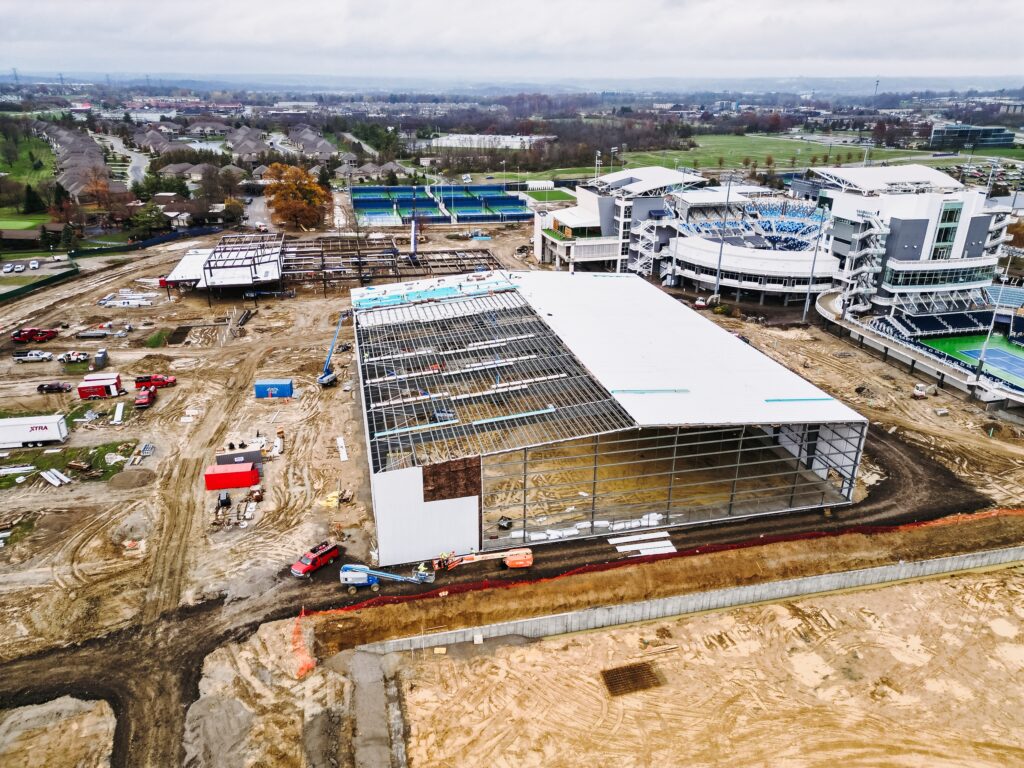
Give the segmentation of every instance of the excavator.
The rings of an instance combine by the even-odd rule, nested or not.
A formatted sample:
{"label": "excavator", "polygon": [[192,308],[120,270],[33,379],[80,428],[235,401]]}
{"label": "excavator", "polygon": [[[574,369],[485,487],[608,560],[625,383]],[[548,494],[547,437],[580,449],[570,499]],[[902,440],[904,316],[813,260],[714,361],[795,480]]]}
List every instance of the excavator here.
{"label": "excavator", "polygon": [[445,554],[432,561],[434,571],[449,571],[461,565],[484,561],[501,560],[507,568],[527,568],[533,566],[533,554],[531,548],[516,548],[507,551],[486,553],[474,553],[463,555]]}

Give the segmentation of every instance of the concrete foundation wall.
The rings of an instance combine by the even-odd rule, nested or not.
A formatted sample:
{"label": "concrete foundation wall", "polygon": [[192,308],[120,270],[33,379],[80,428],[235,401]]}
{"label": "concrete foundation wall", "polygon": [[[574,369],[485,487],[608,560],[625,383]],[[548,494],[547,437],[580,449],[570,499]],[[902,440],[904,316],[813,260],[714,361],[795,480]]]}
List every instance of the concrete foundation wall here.
{"label": "concrete foundation wall", "polygon": [[360,650],[384,653],[409,651],[472,641],[476,635],[488,638],[516,635],[537,638],[759,603],[788,600],[818,593],[880,585],[980,568],[1017,564],[1024,561],[1024,546],[1010,548],[826,574],[604,607],[451,631],[390,640],[364,646]]}

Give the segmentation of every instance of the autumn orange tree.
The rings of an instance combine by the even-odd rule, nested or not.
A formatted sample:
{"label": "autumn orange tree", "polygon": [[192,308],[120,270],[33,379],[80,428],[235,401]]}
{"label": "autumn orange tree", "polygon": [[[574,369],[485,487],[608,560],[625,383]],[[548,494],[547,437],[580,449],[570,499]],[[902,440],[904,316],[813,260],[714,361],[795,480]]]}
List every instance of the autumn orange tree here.
{"label": "autumn orange tree", "polygon": [[317,179],[301,168],[274,162],[269,168],[263,178],[271,181],[265,192],[269,206],[278,217],[298,227],[311,228],[322,223],[329,194],[318,184]]}

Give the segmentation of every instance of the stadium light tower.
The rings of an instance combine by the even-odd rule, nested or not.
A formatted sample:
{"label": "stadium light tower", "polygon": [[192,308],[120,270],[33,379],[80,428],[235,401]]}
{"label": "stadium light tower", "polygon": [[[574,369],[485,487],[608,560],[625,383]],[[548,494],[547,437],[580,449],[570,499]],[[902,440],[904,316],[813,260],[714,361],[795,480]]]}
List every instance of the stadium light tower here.
{"label": "stadium light tower", "polygon": [[807,317],[809,310],[811,295],[811,287],[814,283],[815,275],[816,261],[821,238],[825,227],[824,217],[820,223],[812,255],[811,270],[802,316],[802,322],[806,323]]}
{"label": "stadium light tower", "polygon": [[[720,291],[722,264],[724,244],[724,232],[719,232],[719,248],[718,252],[714,296],[720,296]],[[727,186],[725,204],[725,212],[726,222],[728,217],[732,178],[732,174],[730,172],[727,182]]]}
{"label": "stadium light tower", "polygon": [[987,335],[980,352],[976,374],[976,379],[980,382],[987,351],[990,340],[993,333],[995,320],[998,307],[1001,305],[1005,285],[1008,279],[1008,275],[1004,274],[1000,276],[1001,285],[996,305],[993,310]]}

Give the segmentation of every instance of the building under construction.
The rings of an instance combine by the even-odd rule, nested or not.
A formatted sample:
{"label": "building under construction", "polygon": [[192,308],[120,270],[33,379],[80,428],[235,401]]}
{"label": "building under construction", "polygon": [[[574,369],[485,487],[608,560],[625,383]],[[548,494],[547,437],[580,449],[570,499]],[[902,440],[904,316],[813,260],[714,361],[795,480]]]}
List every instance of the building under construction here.
{"label": "building under construction", "polygon": [[489,272],[352,290],[359,371],[380,563],[391,564],[423,560],[447,549],[465,552],[786,512],[850,502],[868,423],[857,413],[635,275],[534,272]]}
{"label": "building under construction", "polygon": [[379,280],[406,280],[410,278],[460,274],[497,268],[500,264],[487,249],[401,250],[393,238],[379,239],[339,236],[327,236],[309,240],[289,240],[279,233],[226,235],[212,248],[189,250],[164,280],[172,286],[212,290],[241,289],[276,290],[288,283],[356,284],[363,285]]}

